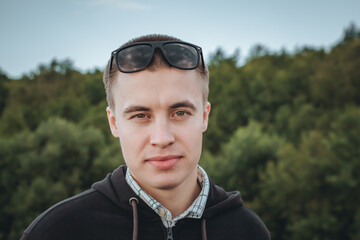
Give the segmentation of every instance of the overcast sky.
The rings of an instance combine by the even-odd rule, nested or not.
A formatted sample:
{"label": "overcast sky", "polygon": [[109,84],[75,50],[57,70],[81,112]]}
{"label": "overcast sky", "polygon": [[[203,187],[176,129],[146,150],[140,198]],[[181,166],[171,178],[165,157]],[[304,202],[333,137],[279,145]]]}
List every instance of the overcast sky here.
{"label": "overcast sky", "polygon": [[154,0],[0,0],[0,68],[11,77],[18,77],[35,69],[41,63],[47,64],[54,58],[61,60],[68,58],[72,60],[76,68],[83,71],[91,70],[96,67],[103,69],[110,56],[110,52],[129,39],[142,35],[152,33],[161,33],[175,36],[202,47],[206,58],[220,46],[230,55],[237,49],[240,49],[240,60],[245,59],[252,45],[260,43],[266,46],[271,50],[278,51],[283,47],[290,51],[305,45],[329,48],[339,40],[345,28],[353,21],[359,28],[360,22],[360,0],[304,0],[300,1],[282,0],[267,1],[263,0],[244,1],[240,0],[210,0],[206,1],[186,0],[176,1]]}

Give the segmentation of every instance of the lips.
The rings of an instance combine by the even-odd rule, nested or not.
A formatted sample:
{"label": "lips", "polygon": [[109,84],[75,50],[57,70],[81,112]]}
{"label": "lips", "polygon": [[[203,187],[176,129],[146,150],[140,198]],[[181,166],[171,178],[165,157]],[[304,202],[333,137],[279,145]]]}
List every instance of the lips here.
{"label": "lips", "polygon": [[164,156],[154,157],[147,160],[148,164],[149,163],[156,168],[160,170],[165,170],[170,169],[175,166],[182,157],[183,156],[177,155],[167,155],[169,156]]}

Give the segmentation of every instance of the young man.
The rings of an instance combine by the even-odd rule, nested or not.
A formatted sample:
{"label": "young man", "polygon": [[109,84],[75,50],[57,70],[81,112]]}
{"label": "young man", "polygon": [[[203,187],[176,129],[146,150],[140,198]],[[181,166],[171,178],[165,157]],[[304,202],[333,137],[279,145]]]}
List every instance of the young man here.
{"label": "young man", "polygon": [[161,35],[147,35],[128,42],[111,54],[111,58],[104,73],[104,81],[109,106],[106,110],[111,132],[115,138],[119,138],[124,158],[127,166],[121,166],[103,180],[94,184],[90,190],[56,204],[41,215],[25,230],[22,239],[52,239],[110,239],[222,239],[270,240],[269,233],[262,221],[249,209],[243,205],[239,192],[226,192],[211,182],[206,173],[198,164],[200,158],[202,145],[202,135],[207,128],[211,104],[207,101],[208,91],[208,74],[200,47],[179,40],[175,38]]}

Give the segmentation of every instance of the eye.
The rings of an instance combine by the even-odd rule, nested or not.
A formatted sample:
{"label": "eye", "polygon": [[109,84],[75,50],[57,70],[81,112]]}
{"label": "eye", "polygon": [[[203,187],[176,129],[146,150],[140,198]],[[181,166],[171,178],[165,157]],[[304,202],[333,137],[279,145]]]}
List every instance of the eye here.
{"label": "eye", "polygon": [[137,114],[133,115],[129,118],[132,120],[139,121],[145,121],[149,119],[150,117],[150,116],[144,113],[139,113]]}
{"label": "eye", "polygon": [[183,116],[187,114],[189,114],[185,111],[178,111],[174,114],[177,116]]}
{"label": "eye", "polygon": [[186,119],[189,115],[190,117],[191,113],[187,111],[181,110],[180,111],[176,111],[172,116],[173,119],[177,120],[181,120]]}
{"label": "eye", "polygon": [[131,117],[133,118],[144,118],[147,116],[144,114],[137,114],[133,116]]}

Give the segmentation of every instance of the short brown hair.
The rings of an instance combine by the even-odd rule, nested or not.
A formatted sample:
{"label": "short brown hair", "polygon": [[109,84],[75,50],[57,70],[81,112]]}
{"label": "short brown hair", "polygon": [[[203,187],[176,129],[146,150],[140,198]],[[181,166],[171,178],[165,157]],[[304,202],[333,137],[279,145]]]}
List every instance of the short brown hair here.
{"label": "short brown hair", "polygon": [[[103,75],[103,81],[105,86],[106,96],[107,101],[110,108],[114,110],[114,102],[112,93],[111,88],[114,81],[119,73],[114,60],[112,63],[111,71],[109,72],[110,63],[111,61],[109,60]],[[182,41],[179,39],[171,36],[155,34],[145,35],[131,40],[121,46],[121,47],[129,45],[133,43],[139,42],[152,41],[165,41],[169,40]],[[203,100],[205,104],[208,98],[209,86],[208,88],[209,82],[209,76],[208,69],[204,63],[200,62],[199,67],[195,69],[202,77],[204,81],[203,88]],[[151,71],[155,71],[160,68],[171,68],[166,62],[161,55],[160,51],[155,51],[154,56],[152,60],[147,69]]]}

